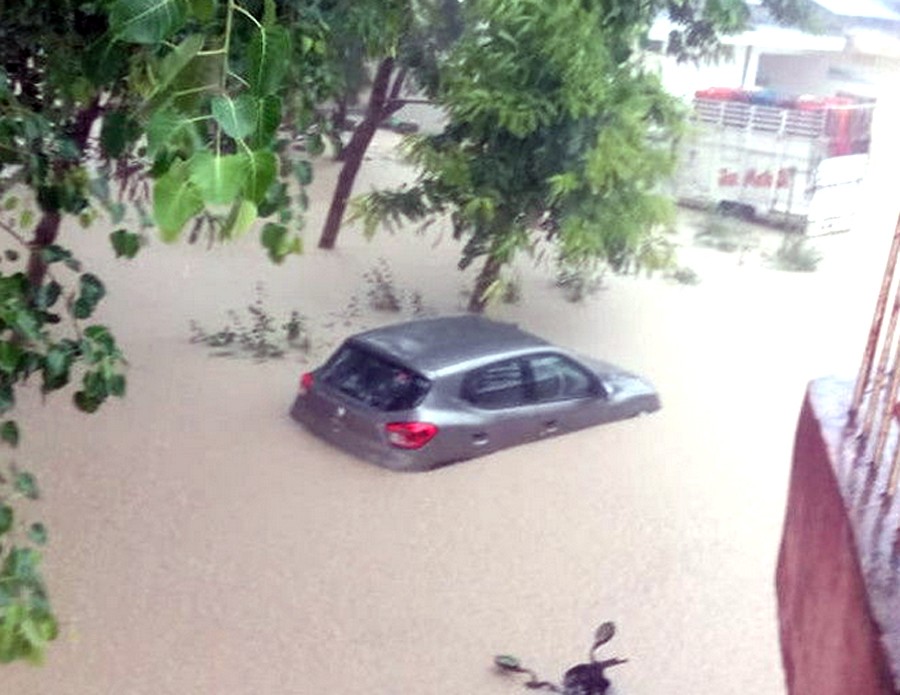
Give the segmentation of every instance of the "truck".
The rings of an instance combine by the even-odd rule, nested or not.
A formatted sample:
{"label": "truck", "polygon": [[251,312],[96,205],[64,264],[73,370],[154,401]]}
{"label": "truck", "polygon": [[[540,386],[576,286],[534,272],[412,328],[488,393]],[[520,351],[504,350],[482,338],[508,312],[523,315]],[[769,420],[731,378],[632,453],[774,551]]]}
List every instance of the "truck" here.
{"label": "truck", "polygon": [[782,97],[738,90],[710,89],[695,93],[690,125],[681,146],[674,188],[679,202],[814,235],[850,230],[858,208],[868,162],[874,101],[848,96],[827,97]]}

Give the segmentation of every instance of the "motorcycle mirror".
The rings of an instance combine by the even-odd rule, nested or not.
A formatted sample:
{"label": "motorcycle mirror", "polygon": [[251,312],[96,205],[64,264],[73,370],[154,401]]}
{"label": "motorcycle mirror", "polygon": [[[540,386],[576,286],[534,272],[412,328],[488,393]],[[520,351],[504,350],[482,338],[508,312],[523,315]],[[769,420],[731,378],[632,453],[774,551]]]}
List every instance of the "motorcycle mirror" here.
{"label": "motorcycle mirror", "polygon": [[516,657],[509,655],[497,655],[494,659],[495,665],[504,670],[511,671],[517,671],[521,670],[520,662]]}
{"label": "motorcycle mirror", "polygon": [[591,652],[611,640],[615,634],[615,626],[613,622],[608,621],[601,624],[597,629],[595,633],[594,642]]}

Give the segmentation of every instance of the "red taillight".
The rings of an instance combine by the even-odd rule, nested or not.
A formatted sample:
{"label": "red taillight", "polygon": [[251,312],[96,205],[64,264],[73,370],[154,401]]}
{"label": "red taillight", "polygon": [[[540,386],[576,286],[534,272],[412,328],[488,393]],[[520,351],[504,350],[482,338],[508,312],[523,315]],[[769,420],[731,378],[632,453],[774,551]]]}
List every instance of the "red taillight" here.
{"label": "red taillight", "polygon": [[311,372],[305,372],[301,377],[299,387],[299,391],[300,395],[306,395],[311,389],[313,385],[314,381],[314,374]]}
{"label": "red taillight", "polygon": [[438,427],[430,423],[418,422],[400,422],[386,424],[389,443],[393,446],[404,449],[418,449],[426,445],[438,432]]}

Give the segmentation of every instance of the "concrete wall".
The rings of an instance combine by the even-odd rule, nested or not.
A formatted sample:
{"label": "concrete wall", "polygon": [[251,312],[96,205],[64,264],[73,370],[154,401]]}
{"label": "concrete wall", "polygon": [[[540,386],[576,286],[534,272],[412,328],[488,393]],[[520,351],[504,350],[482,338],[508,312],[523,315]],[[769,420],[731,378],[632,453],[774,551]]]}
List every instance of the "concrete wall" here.
{"label": "concrete wall", "polygon": [[819,419],[808,394],[800,416],[796,439],[785,524],[776,577],[782,650],[789,695],[896,695],[886,658],[879,640],[879,632],[871,614],[854,538]]}

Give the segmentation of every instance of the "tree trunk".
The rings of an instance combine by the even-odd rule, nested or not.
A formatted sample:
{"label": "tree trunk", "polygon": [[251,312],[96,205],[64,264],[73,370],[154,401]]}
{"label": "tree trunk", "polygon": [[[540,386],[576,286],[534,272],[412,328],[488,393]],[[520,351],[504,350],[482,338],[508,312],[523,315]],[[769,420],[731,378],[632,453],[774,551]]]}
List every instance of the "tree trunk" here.
{"label": "tree trunk", "polygon": [[32,288],[38,288],[42,283],[47,269],[47,265],[41,252],[56,241],[60,226],[61,216],[58,211],[44,211],[40,220],[34,232],[28,264],[27,277]]}
{"label": "tree trunk", "polygon": [[[36,289],[42,284],[47,270],[47,265],[43,257],[43,250],[57,241],[61,220],[61,214],[59,210],[51,210],[43,209],[41,218],[36,226],[30,248],[27,271],[27,277],[32,288]],[[92,127],[95,122],[103,113],[99,97],[95,97],[89,104],[78,112],[69,133],[80,155],[80,161],[84,160]]]}
{"label": "tree trunk", "polygon": [[379,63],[374,80],[364,119],[355,130],[347,147],[343,149],[341,158],[343,162],[326,220],[318,244],[319,248],[333,250],[354,183],[368,147],[372,140],[378,127],[384,120],[402,107],[404,103],[398,98],[405,76],[405,70],[401,69],[395,77],[392,85],[390,79],[394,69],[394,58],[385,58]]}
{"label": "tree trunk", "polygon": [[377,129],[377,123],[371,122],[367,118],[356,128],[350,142],[342,153],[343,165],[341,169],[323,230],[318,243],[319,248],[328,249],[333,249],[352,190],[357,175],[362,163],[366,151]]}
{"label": "tree trunk", "polygon": [[483,313],[487,303],[487,299],[486,295],[488,291],[498,278],[503,264],[499,259],[489,254],[476,280],[475,287],[470,297],[467,310],[472,313]]}

